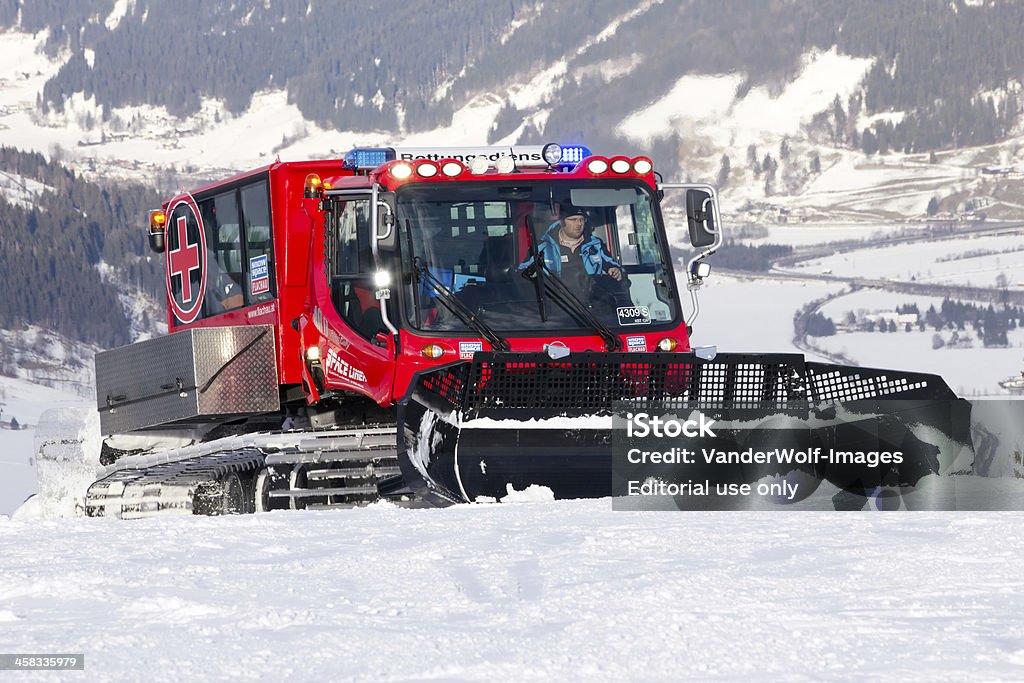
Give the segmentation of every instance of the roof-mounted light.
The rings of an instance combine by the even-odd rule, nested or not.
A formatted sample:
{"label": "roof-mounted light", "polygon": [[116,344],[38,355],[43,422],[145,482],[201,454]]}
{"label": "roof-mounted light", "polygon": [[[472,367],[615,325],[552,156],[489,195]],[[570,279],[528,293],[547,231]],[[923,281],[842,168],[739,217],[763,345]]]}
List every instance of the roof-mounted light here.
{"label": "roof-mounted light", "polygon": [[509,156],[502,156],[497,159],[495,166],[498,172],[505,174],[514,172],[516,168],[515,160]]}
{"label": "roof-mounted light", "polygon": [[347,153],[343,160],[343,168],[350,170],[364,170],[373,169],[383,164],[396,159],[396,154],[394,148],[354,148]]}
{"label": "roof-mounted light", "polygon": [[542,157],[549,167],[553,167],[557,165],[561,162],[563,152],[561,146],[556,143],[547,143],[542,149]]}
{"label": "roof-mounted light", "polygon": [[649,173],[653,170],[653,165],[650,159],[643,157],[639,157],[634,159],[632,164],[634,172],[640,175],[645,175]]}
{"label": "roof-mounted light", "polygon": [[164,253],[166,246],[165,233],[167,217],[165,211],[157,209],[149,212],[149,216],[150,228],[148,237],[151,250],[158,253]]}
{"label": "roof-mounted light", "polygon": [[391,166],[389,170],[392,177],[398,180],[407,180],[413,173],[413,167],[409,164],[402,161]]}
{"label": "roof-mounted light", "polygon": [[612,171],[619,174],[624,174],[629,172],[631,167],[629,160],[625,158],[617,158],[612,160],[610,166]]}
{"label": "roof-mounted light", "polygon": [[[390,161],[404,161],[414,164],[418,161],[431,161],[437,163],[452,160],[459,162],[472,170],[474,161],[481,158],[489,166],[497,166],[504,157],[510,157],[516,169],[572,168],[590,156],[592,151],[581,145],[566,146],[554,143],[543,145],[476,147],[376,147],[354,148],[347,153],[343,160],[343,168],[350,170],[372,170]],[[486,172],[485,168],[477,174]]]}
{"label": "roof-mounted light", "polygon": [[486,157],[479,156],[472,159],[469,166],[470,172],[475,175],[481,175],[487,172],[490,166],[490,165]]}
{"label": "roof-mounted light", "polygon": [[418,176],[425,178],[430,178],[436,176],[438,173],[438,166],[432,162],[426,161],[416,164],[416,172]]}
{"label": "roof-mounted light", "polygon": [[588,148],[581,145],[575,145],[571,146],[561,146],[562,155],[561,160],[562,165],[574,165],[581,162],[592,154]]}
{"label": "roof-mounted light", "polygon": [[442,163],[441,168],[441,173],[448,177],[455,177],[462,174],[467,169],[459,161],[449,160]]}
{"label": "roof-mounted light", "polygon": [[304,196],[306,199],[319,197],[322,193],[323,189],[323,183],[319,175],[312,173],[306,176],[304,184]]}
{"label": "roof-mounted light", "polygon": [[604,158],[596,157],[587,162],[586,168],[591,174],[598,175],[605,173],[608,169],[608,162]]}

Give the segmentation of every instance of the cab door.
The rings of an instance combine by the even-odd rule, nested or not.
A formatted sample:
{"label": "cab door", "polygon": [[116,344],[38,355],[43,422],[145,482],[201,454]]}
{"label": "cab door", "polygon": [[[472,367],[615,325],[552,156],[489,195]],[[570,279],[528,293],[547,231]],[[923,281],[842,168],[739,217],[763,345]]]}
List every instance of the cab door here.
{"label": "cab door", "polygon": [[327,214],[325,267],[329,288],[329,302],[324,302],[323,318],[329,328],[338,330],[339,335],[328,334],[327,350],[322,361],[328,387],[356,391],[374,398],[380,405],[389,402],[395,369],[396,349],[393,337],[385,323],[373,276],[377,269],[372,252],[371,237],[372,197],[367,195],[346,195],[332,198],[331,211]]}

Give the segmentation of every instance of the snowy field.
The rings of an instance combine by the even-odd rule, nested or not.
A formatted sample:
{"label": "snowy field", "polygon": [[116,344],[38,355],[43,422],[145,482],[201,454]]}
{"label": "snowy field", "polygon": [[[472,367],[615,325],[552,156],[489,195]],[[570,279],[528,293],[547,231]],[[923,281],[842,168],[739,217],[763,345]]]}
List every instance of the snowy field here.
{"label": "snowy field", "polygon": [[[920,231],[926,228],[921,224],[892,222],[882,223],[832,223],[771,224],[762,226],[766,234],[762,237],[738,239],[737,242],[753,245],[767,243],[792,245],[798,247],[812,246],[850,240],[860,240],[879,239],[889,236]],[[730,234],[741,229],[737,225],[729,223],[727,229]],[[724,216],[723,221],[728,220],[728,216]]]}
{"label": "snowy field", "polygon": [[41,414],[50,408],[57,406],[94,406],[94,399],[88,399],[14,378],[0,377],[0,419],[7,425],[13,416],[23,428],[15,431],[0,427],[0,516],[9,515],[37,490],[34,456],[34,445],[35,427]]}
{"label": "snowy field", "polygon": [[989,235],[953,240],[905,243],[887,247],[839,251],[828,257],[801,262],[793,271],[816,274],[827,270],[836,276],[892,279],[940,284],[960,284],[987,287],[996,287],[996,278],[1001,274],[1006,277],[1006,283],[1017,286],[1024,280],[1024,237],[1013,235]]}
{"label": "snowy field", "polygon": [[[380,505],[343,512],[284,512],[244,518],[182,518],[131,523],[84,519],[28,524],[0,519],[0,651],[85,653],[87,681],[262,680],[621,680],[740,679],[807,680],[1020,680],[1024,675],[1024,639],[1019,630],[1024,606],[1024,535],[1016,513],[831,514],[827,513],[613,513],[607,500],[415,510]],[[4,680],[70,680],[75,674],[5,674]]]}
{"label": "snowy field", "polygon": [[[958,334],[963,338],[970,338],[973,344],[970,348],[932,347],[935,330],[929,326],[922,333],[915,325],[910,333],[901,328],[896,333],[862,332],[842,332],[830,337],[815,337],[810,340],[815,347],[849,356],[865,367],[890,367],[941,375],[958,395],[968,398],[976,396],[1010,396],[1009,392],[998,386],[1000,382],[1024,370],[1024,329],[1018,328],[1007,332],[1009,346],[1005,348],[984,348],[976,331],[969,329]],[[821,313],[838,322],[843,321],[850,310],[859,314],[894,310],[897,306],[916,304],[923,315],[930,305],[940,309],[942,298],[910,295],[876,290],[861,290],[838,298],[821,307]],[[951,339],[951,332],[945,329],[940,335],[945,343]]]}
{"label": "snowy field", "polygon": [[[793,344],[793,313],[805,305],[842,289],[840,284],[749,279],[741,279],[716,273],[708,279],[700,292],[700,314],[693,325],[692,345],[716,345],[721,352],[801,353]],[[689,300],[684,291],[684,308],[688,316],[690,309]]]}

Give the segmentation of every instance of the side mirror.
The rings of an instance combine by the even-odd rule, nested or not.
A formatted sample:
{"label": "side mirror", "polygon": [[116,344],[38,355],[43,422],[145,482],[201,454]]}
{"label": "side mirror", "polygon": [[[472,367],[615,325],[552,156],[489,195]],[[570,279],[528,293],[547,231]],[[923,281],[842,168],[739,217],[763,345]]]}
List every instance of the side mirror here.
{"label": "side mirror", "polygon": [[706,247],[715,243],[718,230],[715,224],[714,200],[709,192],[697,189],[688,189],[686,193],[686,209],[690,241],[693,247],[698,248]]}

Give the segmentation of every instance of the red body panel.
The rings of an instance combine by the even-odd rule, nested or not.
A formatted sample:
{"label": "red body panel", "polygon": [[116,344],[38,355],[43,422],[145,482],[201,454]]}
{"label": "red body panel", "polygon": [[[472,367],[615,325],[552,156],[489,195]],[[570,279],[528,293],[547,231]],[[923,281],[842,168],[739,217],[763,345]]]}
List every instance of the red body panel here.
{"label": "red body panel", "polygon": [[168,332],[195,327],[273,324],[276,328],[278,355],[278,376],[282,384],[298,384],[301,379],[302,367],[298,332],[293,329],[291,321],[301,315],[309,292],[309,246],[314,219],[322,221],[322,217],[310,212],[302,199],[305,177],[312,172],[326,177],[343,173],[340,160],[327,161],[280,162],[196,189],[190,194],[199,198],[264,174],[269,178],[275,277],[277,288],[277,299],[177,326],[174,316],[170,314],[170,292],[168,292]]}
{"label": "red body panel", "polygon": [[[305,177],[310,173],[318,174],[329,188],[369,188],[375,181],[390,192],[407,183],[451,183],[507,180],[507,175],[465,173],[454,179],[439,174],[431,178],[396,179],[389,171],[399,162],[389,162],[366,176],[342,168],[341,161],[280,162],[191,192],[197,200],[265,174],[269,181],[275,277],[278,295],[272,300],[196,321],[186,325],[177,325],[169,312],[169,332],[192,327],[272,324],[276,327],[278,376],[282,385],[305,384],[308,404],[321,399],[303,355],[313,345],[319,349],[319,364],[324,376],[325,390],[354,392],[368,396],[384,407],[403,398],[417,372],[460,359],[459,342],[478,341],[486,351],[492,347],[484,340],[470,336],[446,337],[428,336],[401,329],[399,337],[400,354],[391,336],[372,343],[350,329],[334,308],[325,271],[324,217],[317,199],[303,199]],[[568,335],[508,338],[513,352],[543,351],[547,343],[561,344],[573,351],[602,350],[605,342],[595,334]],[[691,350],[685,324],[681,323],[673,329],[654,332],[633,332],[619,335],[624,350],[654,351],[663,337],[676,339],[678,352]],[[656,189],[654,174],[590,174],[581,163],[574,172],[559,172],[558,178],[634,178]],[[438,344],[446,351],[440,359],[428,359],[420,353],[425,344]],[[551,172],[537,170],[515,174],[518,180],[551,179]],[[396,302],[393,298],[391,321],[400,328]],[[297,331],[291,323],[298,318]],[[172,308],[168,291],[168,311]]]}

